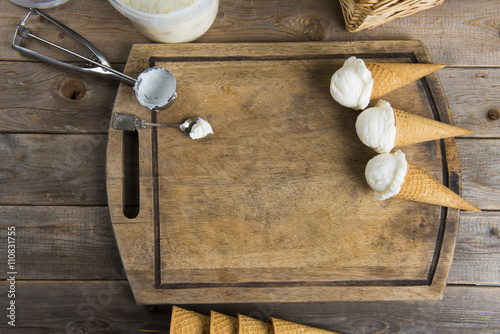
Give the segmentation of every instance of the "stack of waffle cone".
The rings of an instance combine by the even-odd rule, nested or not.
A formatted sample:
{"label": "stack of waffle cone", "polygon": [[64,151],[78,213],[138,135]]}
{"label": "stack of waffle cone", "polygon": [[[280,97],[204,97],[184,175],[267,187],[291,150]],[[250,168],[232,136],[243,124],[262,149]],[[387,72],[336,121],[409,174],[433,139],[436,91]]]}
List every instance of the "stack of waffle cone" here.
{"label": "stack of waffle cone", "polygon": [[434,120],[396,109],[393,109],[395,118],[396,134],[394,146],[401,146],[433,140],[444,138],[454,137],[463,135],[472,134],[472,131]]}
{"label": "stack of waffle cone", "polygon": [[407,171],[400,191],[395,197],[415,201],[443,206],[455,208],[470,211],[480,212],[480,209],[471,204],[435,179],[410,163],[408,161],[407,166]]}
{"label": "stack of waffle cone", "polygon": [[271,317],[270,320],[275,334],[339,334],[338,332],[334,332],[312,327],[307,326]]}
{"label": "stack of waffle cone", "polygon": [[191,311],[183,309],[177,306],[173,306],[171,319],[170,330],[170,334],[208,334],[210,329],[210,317]]}
{"label": "stack of waffle cone", "polygon": [[238,334],[272,334],[272,329],[271,324],[239,314],[238,315],[238,323],[239,325],[238,330]]}
{"label": "stack of waffle cone", "polygon": [[211,311],[210,322],[210,329],[209,334],[238,334],[238,319],[230,316],[213,311]]}
{"label": "stack of waffle cone", "polygon": [[340,334],[340,333],[307,326],[275,318],[269,318],[269,322],[265,322],[242,315],[238,313],[238,318],[236,318],[212,311],[210,317],[175,306],[173,306],[170,330],[170,334],[237,334],[269,334],[273,333],[280,334]]}
{"label": "stack of waffle cone", "polygon": [[390,63],[366,63],[366,66],[370,71],[374,80],[373,89],[371,95],[370,100],[376,99],[411,82],[415,81],[444,67],[445,66],[440,64]]}

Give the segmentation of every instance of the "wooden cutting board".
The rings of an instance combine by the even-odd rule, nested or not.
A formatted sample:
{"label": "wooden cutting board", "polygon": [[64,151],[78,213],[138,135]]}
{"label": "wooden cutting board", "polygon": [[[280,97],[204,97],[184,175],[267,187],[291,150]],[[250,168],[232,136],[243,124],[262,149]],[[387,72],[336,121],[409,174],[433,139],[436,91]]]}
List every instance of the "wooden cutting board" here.
{"label": "wooden cutting board", "polygon": [[[160,112],[152,112],[139,105],[130,86],[120,85],[113,112],[130,113],[151,122],[180,123],[188,117],[199,116],[212,124],[215,134],[200,140],[192,140],[176,129],[145,128],[129,134],[110,128],[107,158],[107,179],[110,212],[121,255],[136,301],[141,304],[249,302],[302,302],[348,300],[416,300],[441,298],[453,254],[459,210],[395,199],[378,202],[363,177],[366,164],[376,153],[362,144],[357,137],[354,126],[358,112],[342,107],[331,98],[329,91],[330,78],[348,56],[354,55],[367,61],[431,63],[423,43],[416,41],[377,41],[372,42],[134,45],[124,72],[134,77],[152,65],[167,67],[178,80],[178,97],[173,106]],[[435,73],[384,96],[393,107],[449,123],[451,119],[438,78]],[[402,147],[408,160],[458,193],[460,189],[458,156],[454,139],[449,139]]]}

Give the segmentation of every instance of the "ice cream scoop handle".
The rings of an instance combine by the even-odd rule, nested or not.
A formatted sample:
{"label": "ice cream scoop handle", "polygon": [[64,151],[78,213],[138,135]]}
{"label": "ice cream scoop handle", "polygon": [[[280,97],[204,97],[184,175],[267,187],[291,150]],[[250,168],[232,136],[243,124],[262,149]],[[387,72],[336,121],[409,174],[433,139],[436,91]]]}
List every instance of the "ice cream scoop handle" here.
{"label": "ice cream scoop handle", "polygon": [[160,127],[164,127],[179,128],[180,126],[181,125],[171,124],[166,124],[154,123],[146,122],[142,120],[141,121],[141,127],[149,126]]}

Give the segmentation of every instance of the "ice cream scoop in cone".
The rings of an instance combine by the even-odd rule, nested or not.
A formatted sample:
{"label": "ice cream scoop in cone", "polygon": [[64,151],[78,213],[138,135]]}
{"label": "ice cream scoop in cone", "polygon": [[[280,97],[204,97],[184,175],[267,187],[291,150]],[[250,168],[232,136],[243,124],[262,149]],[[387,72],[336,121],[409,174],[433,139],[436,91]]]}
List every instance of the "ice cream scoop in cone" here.
{"label": "ice cream scoop in cone", "polygon": [[462,128],[416,115],[411,113],[391,108],[389,103],[383,100],[379,100],[375,106],[364,110],[357,118],[355,127],[359,138],[364,144],[372,148],[379,153],[388,153],[396,146],[401,146],[433,140],[464,135],[471,134],[472,131]]}
{"label": "ice cream scoop in cone", "polygon": [[177,306],[173,306],[171,318],[170,333],[173,334],[191,334],[195,333],[200,334],[208,334],[210,329],[210,317],[191,311],[183,309]]}
{"label": "ice cream scoop in cone", "polygon": [[411,82],[415,81],[446,66],[445,65],[439,64],[406,63],[366,63],[366,66],[371,73],[374,82],[372,91],[370,96],[370,100],[376,99]]}
{"label": "ice cream scoop in cone", "polygon": [[307,326],[287,321],[271,317],[270,320],[275,334],[339,334],[341,333],[326,330]]}
{"label": "ice cream scoop in cone", "polygon": [[400,146],[433,140],[472,134],[472,131],[445,123],[423,117],[407,112],[395,109],[393,109],[395,118],[396,134],[394,146]]}
{"label": "ice cream scoop in cone", "polygon": [[271,324],[253,318],[238,314],[238,334],[272,334],[272,329]]}
{"label": "ice cream scoop in cone", "polygon": [[400,192],[393,197],[443,206],[460,209],[468,211],[480,212],[481,210],[468,202],[464,199],[432,177],[410,163],[408,163],[407,170]]}
{"label": "ice cream scoop in cone", "polygon": [[471,211],[480,212],[480,209],[471,204],[435,179],[407,161],[404,153],[400,151],[393,153],[383,153],[376,156],[368,162],[365,171],[365,175],[367,182],[375,192],[375,197],[379,200],[384,200],[390,197],[394,197],[431,204]]}
{"label": "ice cream scoop in cone", "polygon": [[230,316],[213,311],[211,311],[210,322],[210,334],[238,334],[238,319]]}
{"label": "ice cream scoop in cone", "polygon": [[444,65],[437,64],[405,63],[366,63],[362,60],[352,56],[345,61],[342,67],[333,74],[330,83],[330,92],[334,100],[343,106],[358,110],[362,110],[366,108],[371,100],[377,99],[386,94],[411,82],[419,79],[435,71],[444,67]]}

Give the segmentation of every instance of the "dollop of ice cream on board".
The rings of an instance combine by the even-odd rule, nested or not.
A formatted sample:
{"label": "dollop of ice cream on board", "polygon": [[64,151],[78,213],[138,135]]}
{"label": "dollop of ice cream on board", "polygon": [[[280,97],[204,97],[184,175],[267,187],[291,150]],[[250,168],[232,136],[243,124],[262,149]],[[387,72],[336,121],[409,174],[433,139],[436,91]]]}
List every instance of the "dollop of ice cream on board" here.
{"label": "dollop of ice cream on board", "polygon": [[193,126],[190,131],[189,136],[193,139],[199,139],[204,137],[208,135],[208,134],[212,134],[214,133],[212,128],[210,124],[206,121],[201,118],[198,118],[197,122]]}
{"label": "dollop of ice cream on board", "polygon": [[398,194],[400,192],[407,170],[407,162],[404,153],[399,150],[393,154],[389,153],[383,153],[376,156],[368,162],[365,171],[365,176],[368,184],[375,192],[376,199],[383,200]]}
{"label": "dollop of ice cream on board", "polygon": [[372,148],[379,153],[389,153],[393,148],[395,143],[396,131],[395,118],[393,109],[387,101],[379,100],[375,106],[364,110],[357,118],[355,126],[358,137],[365,145]]}
{"label": "dollop of ice cream on board", "polygon": [[330,86],[330,92],[335,101],[344,106],[358,110],[362,110],[366,108],[369,103],[374,81],[370,72],[362,59],[357,59],[356,57],[352,56],[344,62],[343,66],[332,75]]}

